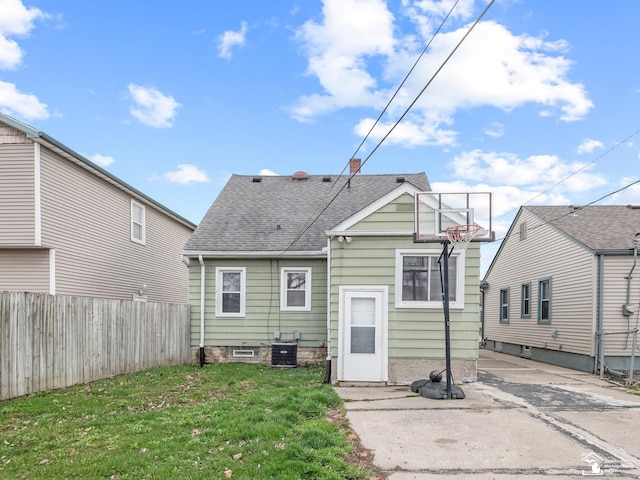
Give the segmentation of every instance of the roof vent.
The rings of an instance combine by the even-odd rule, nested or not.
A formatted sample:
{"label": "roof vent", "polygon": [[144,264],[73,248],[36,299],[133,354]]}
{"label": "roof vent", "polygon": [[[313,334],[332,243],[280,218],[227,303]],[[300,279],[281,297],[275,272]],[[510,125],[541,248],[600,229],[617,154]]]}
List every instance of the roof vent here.
{"label": "roof vent", "polygon": [[405,183],[405,177],[401,176],[398,176],[396,179],[396,183]]}
{"label": "roof vent", "polygon": [[255,183],[261,183],[262,181],[262,177],[253,177],[252,182]]}
{"label": "roof vent", "polygon": [[296,171],[292,176],[293,179],[296,180],[304,180],[308,178],[309,178],[309,176],[306,172],[302,171]]}
{"label": "roof vent", "polygon": [[324,176],[322,180],[325,183],[331,182],[331,177],[329,176]]}

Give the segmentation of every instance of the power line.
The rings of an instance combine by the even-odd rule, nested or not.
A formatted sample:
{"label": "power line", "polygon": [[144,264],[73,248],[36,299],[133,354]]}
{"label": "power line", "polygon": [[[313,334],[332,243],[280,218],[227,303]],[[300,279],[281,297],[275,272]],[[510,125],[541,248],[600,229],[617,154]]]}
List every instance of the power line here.
{"label": "power line", "polygon": [[[554,189],[572,177],[576,175],[608,154],[640,133],[640,129],[639,129],[614,145],[603,153],[573,172],[545,190],[537,194],[527,201],[522,204],[524,205],[529,204],[534,200]],[[512,213],[518,208],[514,208],[499,216],[503,217]]]}
{"label": "power line", "polygon": [[363,160],[362,165],[363,166],[395,129],[404,118],[441,71],[451,58],[488,11],[495,1],[496,0],[491,0],[482,12],[470,27],[448,56],[445,59],[416,97],[394,124],[392,127],[379,142],[369,155]]}
{"label": "power line", "polygon": [[[600,201],[608,197],[616,194],[636,184],[640,183],[640,179],[612,192],[608,193],[593,201],[579,207],[581,210],[587,207],[591,206]],[[554,222],[566,216],[570,215],[570,213],[566,213],[555,218],[546,223]],[[530,230],[537,228],[543,224],[539,224],[531,228]]]}
{"label": "power line", "polygon": [[[449,55],[445,59],[437,70],[433,74],[429,80],[411,103],[370,153],[361,163],[361,169],[371,157],[395,129],[404,118],[441,71],[462,44],[488,11],[496,0],[491,0],[488,4],[456,45]],[[285,252],[308,231],[319,218],[329,207],[346,187],[358,172],[357,171],[350,174],[349,178],[342,186],[338,192],[333,196],[329,202],[304,229],[300,232],[283,252]]]}
{"label": "power line", "polygon": [[[382,117],[386,112],[395,98],[402,88],[436,37],[460,1],[456,0],[454,4],[444,18],[424,48],[415,61],[413,65],[395,91],[382,111],[377,118],[372,126],[354,152],[351,156],[350,159],[355,157],[380,121]],[[347,164],[340,173],[337,180],[339,179],[348,167],[349,163]]]}
{"label": "power line", "polygon": [[[606,198],[621,192],[637,184],[640,184],[640,179],[637,180],[618,189],[612,192],[606,194],[586,204],[575,207],[582,210],[599,202]],[[527,232],[530,232],[544,225],[551,224],[556,221],[561,219],[571,214],[571,211],[566,213],[558,216],[549,220],[546,220],[527,228]],[[500,241],[505,239],[507,237],[503,237],[501,238],[495,240]]]}

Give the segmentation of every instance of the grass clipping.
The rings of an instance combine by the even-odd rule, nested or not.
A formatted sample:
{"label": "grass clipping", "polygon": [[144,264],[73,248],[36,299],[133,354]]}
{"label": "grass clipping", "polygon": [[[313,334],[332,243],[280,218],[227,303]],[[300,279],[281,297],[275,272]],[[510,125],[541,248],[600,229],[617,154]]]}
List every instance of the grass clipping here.
{"label": "grass clipping", "polygon": [[337,412],[341,401],[331,387],[320,384],[325,371],[317,367],[281,370],[253,364],[230,363],[209,365],[202,369],[193,366],[161,367],[80,386],[39,393],[16,399],[0,402],[0,478],[165,479],[183,478],[196,479],[228,478],[239,479],[371,479],[371,472],[364,467],[347,461],[356,448],[346,422],[327,419],[328,412]]}

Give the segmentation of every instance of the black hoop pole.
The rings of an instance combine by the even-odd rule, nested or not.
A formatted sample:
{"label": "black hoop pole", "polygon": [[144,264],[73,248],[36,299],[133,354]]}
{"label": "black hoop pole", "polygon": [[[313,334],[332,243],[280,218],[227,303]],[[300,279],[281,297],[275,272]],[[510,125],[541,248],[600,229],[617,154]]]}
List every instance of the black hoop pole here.
{"label": "black hoop pole", "polygon": [[449,300],[449,282],[448,259],[450,254],[448,249],[449,241],[443,241],[443,253],[441,258],[443,258],[443,305],[445,325],[446,375],[446,379],[447,383],[446,388],[447,399],[452,399],[451,388],[452,383],[451,364],[450,337],[450,323]]}

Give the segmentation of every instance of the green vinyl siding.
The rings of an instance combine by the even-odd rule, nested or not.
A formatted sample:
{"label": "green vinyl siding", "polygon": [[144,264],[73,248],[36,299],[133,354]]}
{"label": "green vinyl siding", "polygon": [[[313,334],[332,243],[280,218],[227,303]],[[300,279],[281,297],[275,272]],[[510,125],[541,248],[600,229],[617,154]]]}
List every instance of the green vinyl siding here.
{"label": "green vinyl siding", "polygon": [[414,196],[407,194],[400,196],[393,201],[385,205],[353,226],[350,230],[359,231],[413,231],[414,219]]}
{"label": "green vinyl siding", "polygon": [[[396,249],[406,250],[431,248],[438,251],[442,250],[442,244],[415,244],[411,237],[387,236],[354,236],[351,243],[332,241],[331,250],[331,272],[332,278],[331,301],[331,356],[337,356],[338,344],[339,285],[387,285],[389,289],[388,310],[388,358],[443,358],[445,346],[443,309],[395,308],[396,287],[395,283],[396,261]],[[450,313],[452,358],[467,360],[477,359],[479,319],[479,283],[480,251],[479,244],[470,244],[465,256],[464,309],[452,309]]]}
{"label": "green vinyl siding", "polygon": [[[205,259],[205,346],[243,346],[250,347],[268,345],[272,342],[274,331],[281,331],[281,340],[294,340],[294,332],[301,332],[300,346],[319,346],[321,342],[326,342],[326,259],[219,259],[211,260]],[[245,314],[243,317],[216,317],[215,300],[216,267],[234,268],[246,268]],[[280,306],[280,287],[281,271],[282,267],[312,267],[311,311],[281,311]],[[201,310],[200,285],[200,263],[192,258],[189,269],[190,277],[191,331],[191,345],[198,345],[200,341],[200,314]]]}

